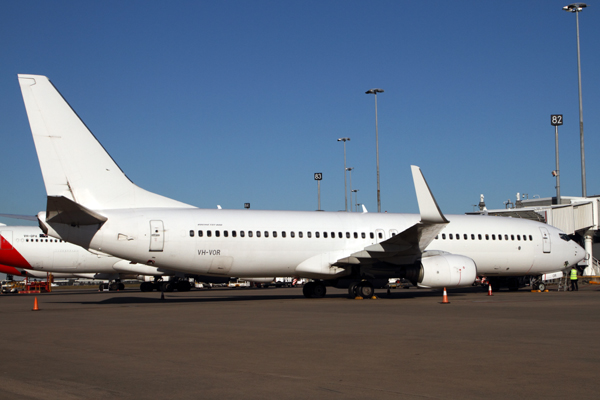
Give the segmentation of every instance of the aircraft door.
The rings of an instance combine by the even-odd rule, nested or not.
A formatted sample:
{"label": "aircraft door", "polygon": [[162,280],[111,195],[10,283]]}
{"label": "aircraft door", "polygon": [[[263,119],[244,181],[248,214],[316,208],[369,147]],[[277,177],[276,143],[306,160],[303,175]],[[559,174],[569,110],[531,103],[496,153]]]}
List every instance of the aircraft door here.
{"label": "aircraft door", "polygon": [[10,250],[14,247],[12,246],[13,238],[13,232],[11,231],[0,231],[0,237],[1,235],[0,244],[0,250]]}
{"label": "aircraft door", "polygon": [[385,235],[385,231],[382,229],[376,229],[375,232],[376,239],[376,243],[378,243],[383,241],[386,239]]}
{"label": "aircraft door", "polygon": [[541,227],[540,226],[541,235],[542,233],[543,252],[546,253],[550,253],[551,251],[551,241],[549,232],[547,228]]}
{"label": "aircraft door", "polygon": [[150,246],[149,251],[162,252],[164,247],[164,226],[163,221],[157,220],[150,220]]}

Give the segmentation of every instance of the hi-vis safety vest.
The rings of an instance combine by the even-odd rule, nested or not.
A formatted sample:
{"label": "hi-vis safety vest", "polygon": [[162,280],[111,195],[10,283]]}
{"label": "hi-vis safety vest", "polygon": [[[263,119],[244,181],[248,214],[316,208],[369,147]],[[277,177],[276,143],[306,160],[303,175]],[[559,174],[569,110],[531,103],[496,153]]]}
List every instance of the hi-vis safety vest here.
{"label": "hi-vis safety vest", "polygon": [[572,269],[570,273],[570,278],[571,280],[575,280],[579,279],[577,277],[577,271],[576,269]]}

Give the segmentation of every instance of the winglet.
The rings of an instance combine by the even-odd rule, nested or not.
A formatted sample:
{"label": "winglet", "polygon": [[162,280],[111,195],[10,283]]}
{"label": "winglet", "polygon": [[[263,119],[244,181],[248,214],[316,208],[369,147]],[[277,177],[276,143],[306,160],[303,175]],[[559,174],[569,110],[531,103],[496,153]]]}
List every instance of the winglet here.
{"label": "winglet", "polygon": [[411,167],[421,218],[421,222],[428,223],[447,223],[449,222],[442,213],[428,185],[419,167],[413,165]]}

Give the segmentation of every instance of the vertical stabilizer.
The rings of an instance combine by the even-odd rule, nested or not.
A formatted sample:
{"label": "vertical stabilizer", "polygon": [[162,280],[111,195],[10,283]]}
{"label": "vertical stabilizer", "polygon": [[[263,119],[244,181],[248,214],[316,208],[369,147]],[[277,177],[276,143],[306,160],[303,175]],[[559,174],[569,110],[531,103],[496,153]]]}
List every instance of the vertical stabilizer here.
{"label": "vertical stabilizer", "polygon": [[141,189],[130,181],[78,116],[52,84],[47,77],[36,75],[18,75],[20,85],[48,197],[64,197],[89,209],[109,209],[163,207],[193,207],[186,204]]}
{"label": "vertical stabilizer", "polygon": [[417,166],[411,166],[411,169],[420,212],[421,218],[421,222],[426,223],[443,224],[448,223],[448,221],[443,214],[440,209],[424,177],[419,167]]}

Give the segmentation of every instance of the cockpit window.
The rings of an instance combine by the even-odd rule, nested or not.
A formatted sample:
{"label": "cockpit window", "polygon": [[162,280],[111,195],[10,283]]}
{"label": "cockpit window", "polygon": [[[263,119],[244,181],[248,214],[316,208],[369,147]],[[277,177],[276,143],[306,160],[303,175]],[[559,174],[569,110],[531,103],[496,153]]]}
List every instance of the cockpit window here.
{"label": "cockpit window", "polygon": [[570,237],[566,234],[562,233],[558,235],[561,236],[559,237],[563,240],[567,241],[567,242],[571,240]]}

